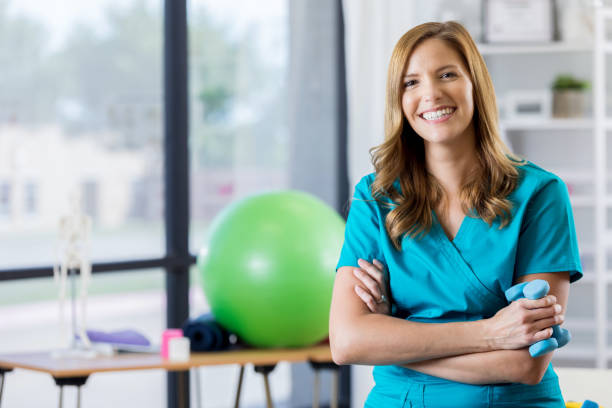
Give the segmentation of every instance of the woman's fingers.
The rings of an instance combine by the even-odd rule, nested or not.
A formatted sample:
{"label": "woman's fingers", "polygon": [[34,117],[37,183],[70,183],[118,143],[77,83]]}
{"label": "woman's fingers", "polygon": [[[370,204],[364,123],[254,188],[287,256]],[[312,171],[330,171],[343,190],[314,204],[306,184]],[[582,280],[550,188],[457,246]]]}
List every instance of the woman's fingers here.
{"label": "woman's fingers", "polygon": [[386,314],[390,313],[390,303],[388,299],[386,279],[384,273],[384,267],[381,262],[375,260],[371,263],[359,258],[358,263],[361,268],[353,268],[353,275],[358,279],[360,284],[355,285],[355,291],[359,297],[368,307],[371,312]]}
{"label": "woman's fingers", "polygon": [[356,267],[353,271],[356,278],[368,289],[370,294],[376,299],[381,299],[381,295],[382,295],[380,287],[377,281],[376,281],[365,271]]}
{"label": "woman's fingers", "polygon": [[538,320],[550,318],[560,314],[562,312],[562,308],[560,304],[555,304],[555,305],[542,308],[538,309],[534,309],[527,311],[527,316],[528,314],[530,320],[534,321],[538,321]]}
{"label": "woman's fingers", "polygon": [[376,312],[376,302],[370,293],[359,285],[355,285],[355,291],[356,293],[368,307],[371,312]]}
{"label": "woman's fingers", "polygon": [[362,259],[358,259],[358,263],[361,268],[366,272],[382,287],[384,286],[383,281],[384,276],[383,273],[382,268],[377,267],[375,264],[372,264]]}
{"label": "woman's fingers", "polygon": [[549,295],[542,298],[533,300],[527,299],[520,299],[516,302],[514,314],[519,317],[521,323],[530,334],[527,336],[531,338],[530,344],[552,337],[552,326],[564,323],[564,316],[562,313],[562,306],[556,303],[556,299],[554,295]]}
{"label": "woman's fingers", "polygon": [[385,274],[384,265],[379,261],[376,259],[374,259],[373,262],[374,265],[378,268],[381,273],[381,274],[384,278]]}
{"label": "woman's fingers", "polygon": [[552,336],[553,332],[552,328],[548,327],[534,334],[534,343],[538,341],[544,340],[549,338]]}
{"label": "woman's fingers", "polygon": [[527,346],[544,339],[549,338],[552,334],[551,326],[563,323],[564,319],[561,305],[556,303],[556,299],[552,294],[541,299],[532,300],[528,299],[520,299],[501,309],[489,320],[489,325],[496,348],[503,349],[515,349]]}
{"label": "woman's fingers", "polygon": [[564,315],[559,314],[553,317],[539,320],[535,322],[533,326],[535,331],[539,331],[544,329],[549,328],[555,325],[559,325],[563,323],[564,323]]}
{"label": "woman's fingers", "polygon": [[542,298],[533,300],[525,298],[519,299],[518,301],[521,305],[523,307],[527,309],[535,309],[542,308],[554,305],[557,301],[555,295],[549,295]]}

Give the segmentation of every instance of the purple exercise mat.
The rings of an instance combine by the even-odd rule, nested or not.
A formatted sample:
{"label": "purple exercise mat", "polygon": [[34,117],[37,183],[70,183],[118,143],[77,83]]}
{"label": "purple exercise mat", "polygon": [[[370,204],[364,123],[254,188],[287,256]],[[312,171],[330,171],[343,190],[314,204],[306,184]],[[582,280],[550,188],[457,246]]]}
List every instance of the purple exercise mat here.
{"label": "purple exercise mat", "polygon": [[86,330],[87,335],[92,342],[98,342],[122,345],[151,346],[151,342],[142,334],[134,330],[123,330],[110,332],[106,332],[95,330]]}

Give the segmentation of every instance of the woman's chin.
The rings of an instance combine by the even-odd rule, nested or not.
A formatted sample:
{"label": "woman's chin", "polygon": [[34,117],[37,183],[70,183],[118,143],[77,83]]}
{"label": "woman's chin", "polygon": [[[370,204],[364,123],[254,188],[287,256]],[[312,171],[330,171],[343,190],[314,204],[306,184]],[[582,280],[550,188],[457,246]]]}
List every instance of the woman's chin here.
{"label": "woman's chin", "polygon": [[470,137],[470,132],[466,132],[466,128],[462,130],[455,128],[450,127],[446,129],[440,129],[433,131],[430,129],[420,129],[420,132],[417,132],[424,141],[426,145],[429,144],[450,145],[454,145],[461,142],[462,140],[467,141]]}
{"label": "woman's chin", "polygon": [[426,144],[438,144],[442,145],[449,144],[453,144],[457,142],[458,136],[446,133],[437,133],[435,134],[429,134],[425,136],[421,136],[424,140]]}

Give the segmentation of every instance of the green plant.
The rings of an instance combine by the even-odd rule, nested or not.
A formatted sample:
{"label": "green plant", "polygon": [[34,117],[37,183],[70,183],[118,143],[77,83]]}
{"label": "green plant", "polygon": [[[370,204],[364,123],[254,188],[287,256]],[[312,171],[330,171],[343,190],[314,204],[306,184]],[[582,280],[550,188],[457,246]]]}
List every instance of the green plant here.
{"label": "green plant", "polygon": [[584,90],[589,89],[590,85],[589,81],[578,79],[570,75],[564,74],[562,75],[558,75],[555,79],[552,86],[553,90],[557,91],[562,90]]}

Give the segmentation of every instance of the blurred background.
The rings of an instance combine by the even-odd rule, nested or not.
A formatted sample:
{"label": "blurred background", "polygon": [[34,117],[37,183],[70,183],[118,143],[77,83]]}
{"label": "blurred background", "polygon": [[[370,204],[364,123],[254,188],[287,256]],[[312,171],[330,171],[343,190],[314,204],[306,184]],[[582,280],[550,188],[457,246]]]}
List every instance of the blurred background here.
{"label": "blurred background", "polygon": [[[612,274],[608,270],[612,197],[606,193],[612,181],[606,137],[612,108],[604,103],[611,90],[606,78],[612,71],[608,39],[612,33],[612,21],[598,18],[610,3],[587,0],[448,0],[414,1],[322,0],[191,0],[187,2],[188,76],[189,251],[195,255],[202,245],[210,222],[228,203],[258,191],[293,188],[317,195],[343,215],[355,182],[371,170],[368,149],[382,141],[386,70],[393,45],[406,30],[425,21],[459,20],[470,31],[486,61],[496,89],[503,137],[514,152],[561,176],[570,190],[585,277],[572,286],[566,325],[572,332],[574,341],[554,355],[557,367],[608,367],[612,343],[611,330],[612,305],[606,301]],[[59,346],[57,288],[49,268],[58,262],[58,218],[69,210],[69,192],[79,191],[84,212],[93,218],[90,251],[92,262],[110,265],[92,277],[87,322],[99,329],[134,327],[156,340],[167,325],[166,266],[120,268],[128,262],[166,257],[164,158],[164,45],[164,3],[160,0],[19,0],[0,0],[0,353],[48,349]],[[98,374],[84,387],[84,407],[166,406],[166,381],[164,372]],[[305,407],[311,404],[312,373],[305,364],[282,364],[270,375],[273,397],[280,407]],[[8,407],[45,406],[56,399],[57,390],[49,375],[22,371],[7,378],[4,402]],[[225,366],[200,369],[201,402],[207,407],[230,407],[239,367]],[[342,402],[360,407],[371,386],[371,367],[356,367],[343,374]],[[193,317],[209,309],[196,268],[189,267],[188,312]],[[265,406],[261,379],[248,371],[242,402],[245,407]],[[322,374],[322,404],[329,404],[329,376]]]}

